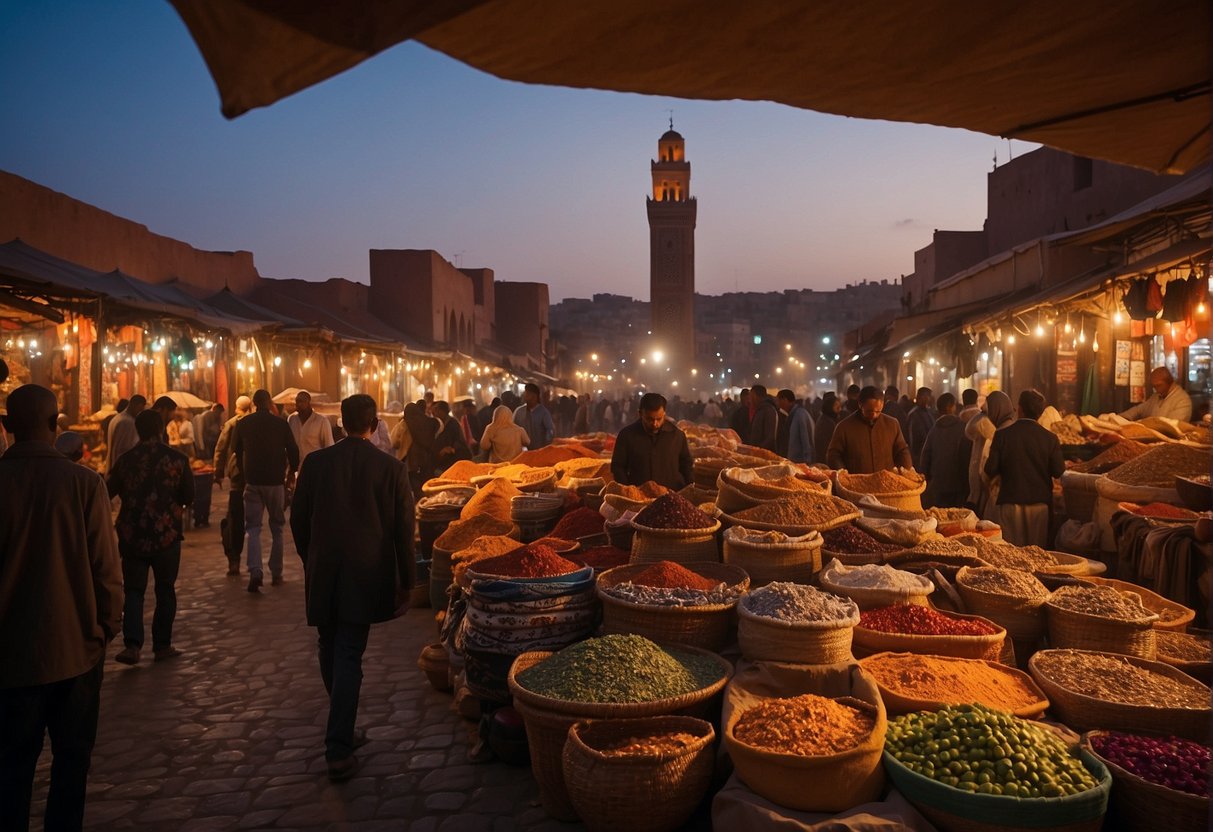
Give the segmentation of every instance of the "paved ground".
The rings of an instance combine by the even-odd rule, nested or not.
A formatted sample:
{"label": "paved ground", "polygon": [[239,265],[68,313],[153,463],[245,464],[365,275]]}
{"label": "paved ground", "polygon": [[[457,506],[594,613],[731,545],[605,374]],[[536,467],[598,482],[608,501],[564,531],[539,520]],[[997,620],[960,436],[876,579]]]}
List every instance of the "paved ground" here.
{"label": "paved ground", "polygon": [[[147,654],[140,666],[128,667],[111,661],[122,644],[112,643],[106,668],[97,745],[94,753],[85,823],[89,829],[181,830],[185,832],[238,829],[461,830],[578,830],[580,826],[555,822],[540,808],[531,771],[497,762],[474,765],[467,762],[469,724],[451,710],[451,696],[435,692],[415,664],[419,651],[436,636],[431,610],[413,610],[400,620],[373,627],[365,660],[359,722],[372,741],[357,752],[364,763],[360,774],[347,784],[331,785],[324,773],[323,734],[328,702],[315,664],[314,631],[304,624],[301,566],[288,536],[284,586],[263,588],[261,596],[246,593],[246,578],[226,577],[217,524],[226,504],[216,491],[211,527],[189,531],[183,550],[174,643],[186,652],[180,658],[154,665]],[[40,761],[35,789],[35,829],[40,829],[50,763],[49,750]],[[152,588],[149,581],[146,621],[150,628]]]}

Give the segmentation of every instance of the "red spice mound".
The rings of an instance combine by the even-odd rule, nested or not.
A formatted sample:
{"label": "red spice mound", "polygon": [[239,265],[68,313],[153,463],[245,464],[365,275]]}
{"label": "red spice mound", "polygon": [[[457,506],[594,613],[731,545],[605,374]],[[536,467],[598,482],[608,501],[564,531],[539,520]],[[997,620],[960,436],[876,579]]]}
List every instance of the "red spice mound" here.
{"label": "red spice mound", "polygon": [[630,560],[630,552],[614,546],[605,545],[578,552],[574,556],[586,565],[598,570],[604,570],[628,564]]}
{"label": "red spice mound", "polygon": [[634,523],[652,528],[667,529],[685,529],[689,530],[711,528],[716,522],[712,517],[701,511],[683,497],[675,492],[659,497],[638,513],[634,519]]}
{"label": "red spice mound", "polygon": [[900,551],[901,547],[879,541],[852,523],[841,526],[821,533],[823,538],[823,548],[830,551],[851,554],[869,554]]}
{"label": "red spice mound", "polygon": [[553,577],[568,574],[583,568],[559,555],[549,545],[532,543],[499,556],[476,561],[473,567],[474,571],[480,574],[517,578]]}
{"label": "red spice mound", "polygon": [[1143,516],[1169,518],[1187,520],[1198,517],[1194,512],[1165,503],[1159,502],[1152,502],[1147,504],[1139,505],[1131,512]]}
{"label": "red spice mound", "polygon": [[551,548],[558,554],[562,554],[571,551],[577,547],[577,541],[558,537],[554,535],[547,535],[532,541],[529,545],[533,546],[539,544],[545,545]]}
{"label": "red spice mound", "polygon": [[954,618],[928,607],[913,605],[894,605],[871,610],[861,613],[860,627],[881,632],[917,635],[959,635],[976,636],[997,634],[998,629],[984,622],[975,620]]}
{"label": "red spice mound", "polygon": [[638,585],[656,588],[686,588],[707,591],[714,589],[720,582],[705,577],[674,562],[664,560],[656,562],[631,578],[631,583]]}
{"label": "red spice mound", "polygon": [[572,540],[591,535],[603,533],[605,518],[598,512],[587,507],[581,507],[568,512],[561,518],[551,532],[551,536]]}

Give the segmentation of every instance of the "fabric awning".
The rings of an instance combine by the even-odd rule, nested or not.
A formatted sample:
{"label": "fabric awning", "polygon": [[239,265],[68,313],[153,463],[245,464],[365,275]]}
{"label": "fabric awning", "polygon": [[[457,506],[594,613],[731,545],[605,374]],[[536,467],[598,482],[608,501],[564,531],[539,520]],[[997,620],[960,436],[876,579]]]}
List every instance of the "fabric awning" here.
{"label": "fabric awning", "polygon": [[727,2],[624,0],[370,0],[352,5],[319,0],[172,0],[210,67],[228,117],[271,103],[339,73],[397,43],[412,39],[500,78],[524,82],[715,100],[767,100],[838,115],[942,125],[1041,143],[1077,154],[1164,172],[1186,172],[1210,160],[1210,64],[1213,5],[1206,0],[1180,0],[1162,5],[1130,0],[1026,0],[1011,6],[955,0],[922,0],[912,4],[865,0],[843,3]]}

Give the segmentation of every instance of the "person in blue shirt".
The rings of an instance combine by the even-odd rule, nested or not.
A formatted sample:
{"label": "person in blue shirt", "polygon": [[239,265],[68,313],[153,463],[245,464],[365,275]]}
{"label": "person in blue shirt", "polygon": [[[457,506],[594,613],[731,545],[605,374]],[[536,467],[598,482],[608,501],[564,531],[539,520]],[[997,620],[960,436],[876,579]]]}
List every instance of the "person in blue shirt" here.
{"label": "person in blue shirt", "polygon": [[541,402],[541,391],[536,383],[527,383],[524,388],[523,403],[514,412],[514,422],[525,431],[531,441],[528,449],[533,450],[549,446],[555,434],[555,429],[552,417],[549,411]]}
{"label": "person in blue shirt", "polygon": [[792,462],[803,463],[814,463],[814,427],[813,420],[804,406],[796,401],[794,392],[789,389],[782,389],[777,394],[776,401],[778,406],[787,416],[787,439],[786,446],[781,448],[784,456]]}

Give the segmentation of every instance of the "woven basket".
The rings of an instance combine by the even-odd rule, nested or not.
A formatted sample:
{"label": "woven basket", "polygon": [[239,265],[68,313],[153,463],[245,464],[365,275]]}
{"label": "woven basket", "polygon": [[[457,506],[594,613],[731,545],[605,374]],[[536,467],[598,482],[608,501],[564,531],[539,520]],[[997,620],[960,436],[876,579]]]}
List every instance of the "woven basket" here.
{"label": "woven basket", "polygon": [[[687,716],[661,716],[636,719],[580,721],[569,728],[563,752],[563,774],[570,802],[590,832],[665,832],[679,827],[689,819],[710,785],[714,766],[713,742],[716,733],[710,723]],[[607,754],[598,749],[609,742],[671,733],[689,733],[697,738],[689,746],[676,752],[627,755]]]}
{"label": "woven basket", "polygon": [[1112,775],[1114,786],[1111,796],[1111,806],[1124,828],[1133,832],[1150,832],[1154,830],[1203,830],[1209,821],[1210,799],[1176,790],[1147,781],[1100,755],[1092,746],[1091,739],[1107,733],[1103,731],[1090,731],[1083,735],[1082,748],[1104,764]]}
{"label": "woven basket", "polygon": [[1135,621],[1124,621],[1091,615],[1062,608],[1049,599],[1044,606],[1050,647],[1058,649],[1075,649],[1117,653],[1151,660],[1155,659],[1157,651],[1156,632],[1152,626],[1159,616],[1155,613]]}
{"label": "woven basket", "polygon": [[718,494],[717,489],[706,489],[692,483],[679,490],[677,493],[693,504],[697,506],[703,503],[716,501]]}
{"label": "woven basket", "polygon": [[966,581],[969,567],[963,567],[956,574],[955,585],[969,612],[986,618],[1005,628],[1012,639],[1021,642],[1037,642],[1045,631],[1045,615],[1042,607],[1048,595],[1044,595],[1034,598],[1018,597],[988,592],[971,586]]}
{"label": "woven basket", "polygon": [[935,589],[934,584],[928,581],[929,587],[891,589],[856,587],[837,582],[827,569],[818,574],[818,581],[822,589],[837,595],[850,598],[858,605],[861,611],[898,604],[929,606],[928,597]]}
{"label": "woven basket", "polygon": [[763,531],[779,531],[792,536],[802,536],[814,531],[822,532],[847,524],[862,515],[857,511],[842,514],[824,523],[808,525],[797,525],[773,523],[766,523],[750,519],[741,518],[724,513],[719,517],[725,527],[742,526],[748,529]]}
{"label": "woven basket", "polygon": [[858,659],[882,652],[901,652],[998,661],[1001,654],[1006,636],[1006,630],[993,622],[979,616],[947,613],[951,617],[964,620],[976,620],[997,627],[997,632],[990,635],[918,635],[882,632],[856,625],[854,631],[854,651]]}
{"label": "woven basket", "polygon": [[752,661],[769,661],[796,664],[836,664],[853,661],[852,646],[853,629],[859,618],[858,611],[851,619],[837,622],[788,622],[753,614],[742,603],[737,606],[738,624],[738,640],[743,656]]}
{"label": "woven basket", "polygon": [[1096,788],[1073,795],[1055,798],[1024,798],[1001,795],[986,795],[966,792],[912,771],[886,751],[884,755],[885,768],[893,783],[906,799],[934,825],[945,832],[1016,832],[1020,830],[1048,830],[1052,832],[1099,832],[1103,824],[1113,778],[1100,761],[1086,753],[1082,761],[1100,783]]}
{"label": "woven basket", "polygon": [[822,565],[821,551],[823,545],[819,535],[805,541],[790,540],[785,544],[774,543],[768,544],[748,542],[737,537],[733,532],[742,527],[733,527],[725,532],[723,543],[723,559],[726,564],[733,564],[744,569],[749,576],[751,587],[759,587],[775,581],[808,583]]}
{"label": "woven basket", "polygon": [[1191,676],[1206,685],[1213,684],[1213,661],[1207,660],[1194,660],[1173,655],[1173,651],[1168,644],[1168,637],[1191,638],[1200,639],[1207,642],[1210,637],[1203,633],[1169,633],[1165,636],[1161,632],[1158,637],[1158,650],[1157,661],[1165,663]]}
{"label": "woven basket", "polygon": [[636,500],[617,494],[605,493],[601,495],[602,501],[620,513],[628,511],[638,512],[652,502],[652,499],[644,500]]}
{"label": "woven basket", "polygon": [[[872,662],[879,657],[898,655],[881,653],[860,660],[860,664],[875,679],[890,717],[924,710],[935,711],[947,706],[982,701],[976,698],[950,701],[935,700],[906,695],[890,688],[881,683],[880,677],[871,669]],[[962,668],[978,662],[997,672],[1013,678],[1028,687],[1036,696],[1036,700],[1010,712],[1015,716],[1032,720],[1040,716],[1048,709],[1049,701],[1031,677],[1025,672],[998,662],[936,656],[935,661],[955,663]],[[989,703],[982,703],[992,707],[996,707]]]}
{"label": "woven basket", "polygon": [[[696,645],[714,651],[722,648],[731,640],[736,602],[689,607],[640,605],[614,597],[605,591],[613,586],[630,580],[650,565],[635,564],[608,569],[598,576],[596,590],[603,607],[602,634],[635,634],[644,636],[655,642]],[[749,588],[749,578],[741,567],[711,562],[687,564],[688,568],[701,575],[744,591]]]}
{"label": "woven basket", "polygon": [[712,526],[704,529],[660,529],[641,525],[632,520],[632,526],[635,532],[631,545],[631,563],[649,563],[662,560],[670,560],[681,564],[718,561],[720,557],[716,534],[720,527],[720,520],[714,520]]}
{"label": "woven basket", "polygon": [[1195,611],[1141,586],[1120,580],[1093,576],[1084,576],[1084,579],[1098,585],[1110,586],[1122,592],[1133,592],[1137,594],[1145,608],[1159,615],[1159,619],[1152,626],[1159,630],[1170,630],[1184,633],[1195,618]]}
{"label": "woven basket", "polygon": [[1085,523],[1092,520],[1099,495],[1095,484],[1101,475],[1070,471],[1065,471],[1060,480],[1066,513],[1069,518]]}
{"label": "woven basket", "polygon": [[722,676],[716,683],[690,694],[651,702],[619,704],[570,702],[536,694],[520,686],[517,681],[517,675],[551,656],[550,652],[527,652],[516,658],[508,674],[508,685],[515,707],[524,718],[531,755],[532,771],[539,786],[541,802],[548,813],[556,819],[572,821],[577,819],[577,813],[569,798],[563,775],[563,751],[569,729],[574,723],[586,719],[614,719],[669,715],[687,715],[702,718],[709,715],[713,698],[722,690],[732,674],[732,665],[715,654],[689,647],[679,647],[684,651],[701,653],[713,658],[721,664]]}
{"label": "woven basket", "polygon": [[821,555],[823,563],[827,563],[831,560],[836,559],[841,563],[851,566],[883,563],[888,555],[897,553],[856,553],[836,552],[823,547]]}
{"label": "woven basket", "polygon": [[882,504],[891,508],[918,512],[922,512],[921,496],[927,486],[925,480],[915,488],[899,492],[872,494],[854,491],[847,488],[844,483],[845,472],[839,472],[835,479],[835,492],[839,497],[856,503],[865,496],[871,496],[875,498]]}
{"label": "woven basket", "polygon": [[[1041,657],[1057,651],[1047,650],[1036,653],[1028,662],[1029,671],[1051,702],[1051,709],[1058,719],[1073,730],[1081,732],[1098,728],[1131,732],[1157,732],[1173,734],[1200,742],[1208,742],[1213,708],[1181,708],[1126,704],[1089,696],[1064,687],[1043,673],[1038,666]],[[1122,660],[1154,673],[1193,684],[1192,678],[1167,664],[1118,654],[1104,653],[1104,655]],[[1065,651],[1079,653],[1096,651]]]}

